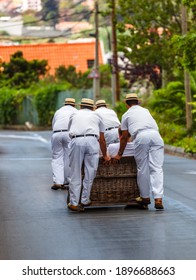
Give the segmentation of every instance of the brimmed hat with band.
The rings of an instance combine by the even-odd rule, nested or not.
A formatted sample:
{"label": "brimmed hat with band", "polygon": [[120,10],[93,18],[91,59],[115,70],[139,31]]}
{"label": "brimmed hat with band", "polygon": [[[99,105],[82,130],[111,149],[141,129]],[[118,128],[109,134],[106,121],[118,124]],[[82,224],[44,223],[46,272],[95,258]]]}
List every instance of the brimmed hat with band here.
{"label": "brimmed hat with band", "polygon": [[137,94],[133,93],[130,93],[126,95],[126,97],[125,101],[130,100],[135,100],[140,101]]}
{"label": "brimmed hat with band", "polygon": [[95,107],[94,106],[94,100],[86,98],[82,98],[81,103],[78,105],[83,106]]}
{"label": "brimmed hat with band", "polygon": [[66,98],[64,102],[65,105],[75,105],[75,99],[73,98]]}
{"label": "brimmed hat with band", "polygon": [[97,100],[95,105],[96,105],[97,108],[101,106],[107,106],[108,104],[107,105],[105,100]]}

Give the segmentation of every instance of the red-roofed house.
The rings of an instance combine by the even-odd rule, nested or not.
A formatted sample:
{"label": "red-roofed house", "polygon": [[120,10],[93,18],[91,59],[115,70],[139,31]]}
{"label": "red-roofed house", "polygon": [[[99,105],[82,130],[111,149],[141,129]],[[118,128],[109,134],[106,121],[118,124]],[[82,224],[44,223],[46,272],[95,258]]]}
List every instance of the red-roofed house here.
{"label": "red-roofed house", "polygon": [[[44,59],[48,61],[49,68],[49,72],[52,76],[55,72],[55,69],[62,65],[66,67],[71,66],[69,65],[75,66],[77,72],[84,72],[93,67],[95,56],[95,40],[91,40],[81,41],[75,41],[64,43],[55,43],[33,44],[20,45],[6,46],[0,46],[0,57],[2,57],[3,61],[8,62],[10,61],[10,56],[18,51],[22,51],[23,55],[26,60],[33,60],[35,59],[40,60]],[[104,63],[104,56],[103,49],[101,44],[99,44],[99,63],[102,64]]]}

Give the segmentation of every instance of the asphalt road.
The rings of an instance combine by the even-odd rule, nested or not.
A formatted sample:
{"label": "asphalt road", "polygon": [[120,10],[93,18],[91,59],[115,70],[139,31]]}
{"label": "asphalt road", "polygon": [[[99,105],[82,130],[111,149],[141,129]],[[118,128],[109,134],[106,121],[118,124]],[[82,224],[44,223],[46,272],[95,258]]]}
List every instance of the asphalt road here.
{"label": "asphalt road", "polygon": [[196,161],[173,156],[165,155],[164,172],[164,180],[165,194],[164,201],[165,211],[156,211],[152,203],[148,210],[126,209],[124,207],[90,208],[83,213],[73,213],[68,210],[66,204],[67,191],[63,190],[54,191],[50,189],[52,182],[50,139],[50,132],[0,131],[0,260],[7,260],[196,260],[196,254]]}

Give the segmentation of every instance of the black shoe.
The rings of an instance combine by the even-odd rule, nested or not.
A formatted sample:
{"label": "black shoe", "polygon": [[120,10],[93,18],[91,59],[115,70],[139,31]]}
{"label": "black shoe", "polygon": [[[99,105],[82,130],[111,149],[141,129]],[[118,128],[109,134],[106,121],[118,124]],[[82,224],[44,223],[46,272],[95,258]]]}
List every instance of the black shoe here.
{"label": "black shoe", "polygon": [[58,184],[54,184],[51,188],[51,189],[56,190],[63,188],[62,187],[62,185]]}
{"label": "black shoe", "polygon": [[90,206],[92,203],[90,199],[89,202],[86,204],[81,203],[81,206],[86,207]]}
{"label": "black shoe", "polygon": [[155,206],[154,207],[158,210],[163,210],[164,208],[163,204],[162,203],[162,198],[159,198],[155,199]]}
{"label": "black shoe", "polygon": [[150,203],[151,205],[150,198],[146,198],[139,197],[135,198],[135,199],[137,203],[145,208],[146,206],[147,208]]}
{"label": "black shoe", "polygon": [[69,202],[68,204],[68,208],[72,211],[79,212],[83,212],[84,210],[84,208],[80,205],[75,206],[70,204]]}

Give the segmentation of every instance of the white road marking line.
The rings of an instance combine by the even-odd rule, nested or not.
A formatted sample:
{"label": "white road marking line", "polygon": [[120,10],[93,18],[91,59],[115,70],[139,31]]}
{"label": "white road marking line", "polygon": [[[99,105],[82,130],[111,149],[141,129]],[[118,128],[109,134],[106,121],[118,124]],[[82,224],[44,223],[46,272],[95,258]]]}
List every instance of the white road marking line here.
{"label": "white road marking line", "polygon": [[2,135],[4,134],[0,135],[0,138],[7,138],[18,139],[33,140],[38,140],[45,143],[49,143],[49,141],[42,137],[37,134],[34,134],[33,138],[32,136],[18,135],[11,135],[13,134],[6,135]]}
{"label": "white road marking line", "polygon": [[196,175],[196,171],[192,170],[187,170],[189,171],[185,171],[184,174]]}
{"label": "white road marking line", "polygon": [[34,161],[39,160],[37,161],[47,160],[51,160],[51,158],[3,158],[3,161],[9,160],[14,161],[22,160],[21,161],[23,160],[26,161],[24,160],[29,161]]}

